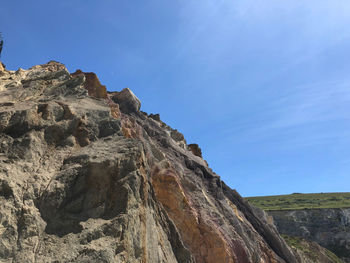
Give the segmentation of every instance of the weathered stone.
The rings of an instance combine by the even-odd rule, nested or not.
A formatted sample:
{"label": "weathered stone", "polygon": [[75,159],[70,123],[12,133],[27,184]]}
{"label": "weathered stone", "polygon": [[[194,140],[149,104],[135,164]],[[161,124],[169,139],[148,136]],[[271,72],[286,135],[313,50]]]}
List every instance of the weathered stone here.
{"label": "weathered stone", "polygon": [[160,121],[160,114],[150,114],[149,117],[157,121]]}
{"label": "weathered stone", "polygon": [[291,247],[295,253],[299,255],[303,263],[313,263],[317,262],[322,263],[341,263],[344,262],[333,253],[325,248],[319,245],[318,243],[311,241],[298,237],[292,237],[284,235],[284,238]]}
{"label": "weathered stone", "polygon": [[113,92],[112,99],[115,103],[119,104],[119,106],[120,110],[124,113],[138,112],[140,110],[141,104],[139,100],[133,93],[129,88],[126,88],[119,92]]}
{"label": "weathered stone", "polygon": [[84,76],[85,78],[84,87],[87,91],[88,89],[88,94],[93,97],[98,98],[106,99],[107,97],[107,91],[105,86],[101,84],[96,74],[91,72],[83,72],[79,69],[75,72],[71,74],[75,79],[75,77]]}
{"label": "weathered stone", "polygon": [[181,141],[185,140],[183,134],[176,130],[172,130],[171,133],[171,137],[176,141]]}
{"label": "weathered stone", "polygon": [[272,211],[267,212],[272,216],[279,231],[283,234],[299,237],[314,241],[331,251],[346,262],[350,262],[350,208],[345,208],[343,209],[340,208],[336,209],[310,209],[294,210]]}
{"label": "weathered stone", "polygon": [[190,150],[194,155],[202,158],[202,152],[198,144],[189,144],[188,147]]}

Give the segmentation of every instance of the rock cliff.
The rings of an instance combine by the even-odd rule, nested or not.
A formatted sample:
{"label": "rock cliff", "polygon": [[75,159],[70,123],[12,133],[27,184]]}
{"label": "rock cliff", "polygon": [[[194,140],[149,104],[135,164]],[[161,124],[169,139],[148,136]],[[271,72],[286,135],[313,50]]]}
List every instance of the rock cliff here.
{"label": "rock cliff", "polygon": [[107,92],[95,74],[80,71],[70,74],[62,64],[54,61],[25,70],[9,71],[4,68],[0,71],[0,262],[179,262],[228,262],[245,263],[302,262],[279,235],[274,226],[269,224],[263,211],[252,207],[235,191],[230,189],[208,166],[202,158],[199,146],[194,144],[188,146],[182,134],[163,123],[157,114],[149,115],[140,111],[141,103],[128,88],[118,92]]}
{"label": "rock cliff", "polygon": [[283,235],[283,236],[287,243],[294,251],[294,252],[298,254],[302,260],[303,263],[316,263],[314,262],[323,263],[344,263],[344,261],[342,260],[333,253],[327,249],[319,245],[318,243],[298,237]]}
{"label": "rock cliff", "polygon": [[275,223],[280,233],[292,236],[300,237],[317,242],[317,243],[331,251],[346,262],[350,262],[350,208],[345,208],[343,209],[340,208],[336,209],[309,209],[293,210],[269,211],[268,214],[272,216]]}

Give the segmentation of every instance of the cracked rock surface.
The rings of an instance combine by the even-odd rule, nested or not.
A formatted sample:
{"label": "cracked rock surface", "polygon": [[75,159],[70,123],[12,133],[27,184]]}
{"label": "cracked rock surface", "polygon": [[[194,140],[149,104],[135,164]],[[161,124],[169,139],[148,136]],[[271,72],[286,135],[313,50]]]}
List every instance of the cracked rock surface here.
{"label": "cracked rock surface", "polygon": [[331,208],[325,209],[312,209],[269,211],[268,214],[272,216],[275,223],[280,233],[292,236],[304,238],[316,242],[334,253],[345,262],[350,262],[350,208]]}
{"label": "cracked rock surface", "polygon": [[25,70],[9,71],[5,69],[0,70],[0,262],[182,262],[239,262],[244,263],[301,262],[300,257],[289,248],[273,226],[269,224],[264,213],[245,202],[238,193],[231,189],[211,170],[203,159],[198,145],[187,145],[183,135],[161,121],[159,115],[149,115],[140,111],[140,102],[128,88],[118,92],[107,92],[95,74],[78,71],[71,75],[62,64],[54,61]]}

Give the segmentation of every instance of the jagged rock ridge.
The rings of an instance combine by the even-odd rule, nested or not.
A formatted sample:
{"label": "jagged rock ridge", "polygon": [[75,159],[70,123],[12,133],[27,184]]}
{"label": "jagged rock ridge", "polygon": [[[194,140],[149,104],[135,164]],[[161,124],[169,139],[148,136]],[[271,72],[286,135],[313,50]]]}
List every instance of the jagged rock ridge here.
{"label": "jagged rock ridge", "polygon": [[163,123],[157,115],[149,115],[140,111],[140,102],[128,88],[118,92],[107,92],[95,74],[80,71],[70,74],[62,64],[54,61],[25,70],[10,71],[2,69],[0,73],[0,262],[227,262],[301,262],[300,258],[289,248],[273,226],[268,223],[264,212],[250,206],[238,193],[226,186],[201,157],[200,147],[193,144],[188,146],[182,134]]}

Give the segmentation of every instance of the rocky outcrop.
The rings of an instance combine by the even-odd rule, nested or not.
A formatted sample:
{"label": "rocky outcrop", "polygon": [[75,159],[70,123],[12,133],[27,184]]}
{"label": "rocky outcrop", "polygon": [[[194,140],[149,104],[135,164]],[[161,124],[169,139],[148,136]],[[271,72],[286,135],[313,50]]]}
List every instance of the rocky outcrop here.
{"label": "rocky outcrop", "polygon": [[350,208],[346,209],[347,208],[342,209],[311,209],[293,210],[271,211],[268,212],[272,217],[280,233],[291,236],[295,236],[314,241],[331,251],[346,262],[350,262]]}
{"label": "rocky outcrop", "polygon": [[137,112],[140,110],[141,104],[139,100],[133,93],[129,88],[126,88],[119,92],[114,92],[111,94],[111,98],[114,102],[118,104],[120,109],[123,113],[128,113]]}
{"label": "rocky outcrop", "polygon": [[294,251],[296,253],[301,257],[303,263],[312,263],[316,262],[323,263],[345,263],[333,253],[325,248],[321,246],[317,243],[312,241],[309,241],[299,237],[294,237],[283,235],[285,236],[283,236],[286,241]]}
{"label": "rocky outcrop", "polygon": [[0,79],[0,262],[196,262],[234,262],[238,263],[301,262],[300,258],[282,239],[273,225],[269,224],[263,211],[252,207],[235,192],[223,183],[202,158],[187,145],[182,134],[158,120],[140,111],[140,102],[128,88],[120,92],[105,93],[105,87],[85,73],[79,72],[71,75],[62,64],[54,62],[24,70],[12,71],[3,70]]}
{"label": "rocky outcrop", "polygon": [[194,155],[195,155],[202,158],[202,152],[198,144],[189,144],[188,147]]}
{"label": "rocky outcrop", "polygon": [[107,97],[107,91],[105,86],[101,84],[96,74],[92,72],[83,72],[80,70],[78,70],[70,75],[74,78],[77,77],[85,76],[85,80],[83,86],[88,92],[89,95],[96,98],[101,98],[106,99]]}

